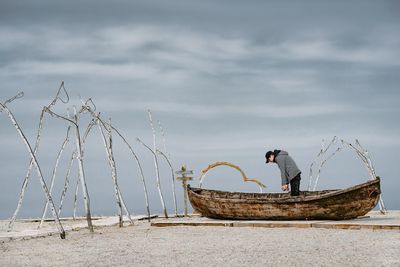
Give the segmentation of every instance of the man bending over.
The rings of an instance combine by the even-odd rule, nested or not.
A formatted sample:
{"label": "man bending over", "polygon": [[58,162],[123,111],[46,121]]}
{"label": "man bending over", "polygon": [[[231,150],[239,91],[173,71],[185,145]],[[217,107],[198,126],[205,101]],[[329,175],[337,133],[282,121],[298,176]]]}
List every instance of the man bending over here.
{"label": "man bending over", "polygon": [[290,190],[291,196],[299,196],[300,192],[300,187],[301,173],[293,159],[289,156],[288,152],[279,150],[272,151],[268,151],[265,156],[266,158],[266,163],[272,162],[277,164],[279,168],[281,173],[282,187],[282,191],[289,191],[289,182],[290,184]]}

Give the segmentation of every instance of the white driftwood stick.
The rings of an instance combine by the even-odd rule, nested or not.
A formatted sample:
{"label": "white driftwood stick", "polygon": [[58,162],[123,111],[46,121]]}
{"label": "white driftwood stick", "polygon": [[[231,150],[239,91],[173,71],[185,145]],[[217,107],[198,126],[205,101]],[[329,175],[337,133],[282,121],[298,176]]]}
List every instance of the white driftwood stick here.
{"label": "white driftwood stick", "polygon": [[111,161],[110,161],[112,165],[111,168],[115,170],[113,172],[115,176],[115,181],[118,194],[121,201],[121,203],[126,215],[130,221],[132,225],[134,225],[134,221],[132,219],[129,211],[126,205],[120,188],[118,183],[118,179],[117,172],[116,163],[113,152],[113,144],[112,135],[111,118],[109,118],[109,126],[107,130],[109,139],[109,150],[108,148],[109,153],[109,157]]}
{"label": "white driftwood stick", "polygon": [[358,146],[365,156],[366,159],[370,169],[371,169],[371,172],[374,178],[376,177],[376,175],[374,167],[372,163],[372,161],[369,155],[369,152],[361,146],[361,145],[357,138],[356,141],[356,145],[358,145]]}
{"label": "white driftwood stick", "polygon": [[105,138],[104,134],[102,131],[103,137],[105,142],[106,152],[111,170],[111,174],[114,185],[116,196],[117,194],[117,201],[119,209],[119,227],[123,227],[123,218],[122,209],[123,207],[121,195],[119,189],[117,176],[117,172],[116,168],[115,161],[112,154],[112,135],[109,129],[110,128],[105,128],[107,132],[108,138],[108,144]]}
{"label": "white driftwood stick", "polygon": [[175,192],[175,173],[171,163],[169,159],[162,151],[158,150],[157,149],[157,153],[158,153],[164,157],[168,164],[170,168],[171,172],[172,186],[173,192],[173,196],[174,206],[175,216],[179,215],[178,214],[177,209],[177,202]]}
{"label": "white driftwood stick", "polygon": [[84,170],[81,140],[77,113],[76,115],[76,111],[74,117],[76,132],[76,146],[78,161],[79,173],[83,195],[85,206],[85,210],[88,226],[90,232],[94,232],[93,227],[91,216],[90,205],[90,201],[89,194],[87,188]]}
{"label": "white driftwood stick", "polygon": [[[72,152],[72,153],[68,167],[67,172],[65,179],[64,188],[61,195],[60,204],[58,212],[59,216],[63,205],[63,203],[69,184],[69,177],[73,162],[77,157],[77,152],[76,150]],[[90,131],[93,126],[93,120],[92,120],[87,127],[83,138],[82,139],[82,157],[84,156],[84,152],[85,144],[87,137]],[[74,208],[74,214],[73,218],[75,219],[76,207],[77,193],[78,193],[77,189],[75,189]],[[79,177],[77,178],[78,182],[77,185],[79,185]]]}
{"label": "white driftwood stick", "polygon": [[77,178],[77,180],[75,190],[74,200],[73,217],[74,221],[76,218],[76,212],[77,208],[78,194],[80,181],[80,177],[78,173]]}
{"label": "white driftwood stick", "polygon": [[10,110],[7,107],[0,103],[0,110],[6,112],[12,123],[25,144],[27,148],[31,158],[33,159],[34,164],[36,167],[37,173],[43,189],[45,193],[46,197],[50,203],[52,212],[55,219],[56,224],[60,233],[60,237],[65,240],[65,232],[57,214],[53,201],[47,186],[44,178],[39,164],[33,150],[28,141],[17,122],[14,116]]}
{"label": "white driftwood stick", "polygon": [[[345,144],[349,147],[353,149],[359,157],[366,165],[371,179],[376,179],[377,176],[376,176],[374,168],[372,164],[372,162],[368,153],[361,145],[357,139],[356,138],[356,143],[358,147],[354,146],[354,145],[344,140],[341,140],[343,144]],[[385,215],[387,212],[383,201],[382,196],[380,196],[379,201],[380,212]]]}
{"label": "white driftwood stick", "polygon": [[50,114],[50,115],[60,119],[62,119],[69,122],[73,125],[74,125],[76,134],[76,145],[78,164],[79,175],[82,189],[85,207],[86,219],[87,219],[88,227],[90,232],[94,232],[93,227],[91,216],[90,207],[90,201],[89,194],[87,189],[84,171],[83,162],[82,151],[82,147],[79,127],[78,120],[79,122],[78,112],[77,114],[75,107],[74,110],[74,119],[72,120],[56,113],[47,108],[44,110]]}
{"label": "white driftwood stick", "polygon": [[[66,146],[69,141],[69,133],[71,128],[72,127],[68,126],[66,136],[58,153],[56,160],[55,167],[54,165],[51,181],[50,188],[49,190],[51,195],[54,186],[56,174],[60,159]],[[47,212],[48,206],[48,201],[46,201],[42,214],[41,220],[39,224],[38,228],[41,228],[42,224],[43,224],[45,216]]]}
{"label": "white driftwood stick", "polygon": [[[355,146],[351,144],[348,145],[353,148],[356,152],[358,156],[362,159],[367,166],[371,179],[376,179],[376,174],[367,150],[364,149],[361,145],[357,139],[356,140],[356,145],[358,145],[358,148]],[[378,202],[380,210],[380,211],[382,214],[386,214],[387,212],[381,194]]]}
{"label": "white driftwood stick", "polygon": [[[64,104],[68,103],[70,98],[69,97],[68,93],[65,88],[64,83],[64,81],[62,81],[58,90],[56,94],[56,95],[53,100],[47,107],[49,109],[56,104],[59,99]],[[64,93],[66,97],[66,100],[62,99],[61,96],[62,93]]]}
{"label": "white driftwood stick", "polygon": [[[9,222],[8,231],[12,230],[16,218],[22,205],[29,178],[30,177],[32,168],[34,164],[33,159],[31,159],[29,165],[27,173],[24,179],[19,199],[16,209],[12,217]],[[63,80],[58,90],[56,95],[52,101],[47,107],[49,109],[56,104],[58,99],[67,104],[69,100],[69,96],[64,86],[64,82]],[[39,121],[39,125],[34,150],[34,155],[36,155],[38,150],[40,141],[41,133],[42,128],[45,109],[42,110]],[[4,105],[6,105],[19,98],[23,97],[24,93],[21,92],[5,102]],[[60,97],[62,88],[67,98],[68,99],[64,100]]]}
{"label": "white driftwood stick", "polygon": [[[8,227],[8,231],[12,231],[14,223],[21,207],[22,206],[25,193],[28,183],[29,179],[31,175],[32,168],[34,164],[33,160],[31,157],[28,169],[23,182],[17,206],[9,223]],[[39,148],[40,141],[41,137],[41,133],[43,125],[43,120],[45,111],[43,109],[40,116],[35,145],[33,154],[34,153],[36,155]]]}
{"label": "white driftwood stick", "polygon": [[148,109],[148,113],[149,121],[151,127],[153,139],[153,149],[151,150],[152,152],[155,166],[157,178],[157,186],[159,191],[160,197],[162,200],[162,204],[165,216],[168,218],[168,216],[165,204],[164,199],[162,195],[160,177],[159,170],[158,161],[156,153],[157,146],[156,139],[156,133],[153,121],[152,114],[150,109]]}
{"label": "white driftwood stick", "polygon": [[24,96],[24,92],[19,92],[19,93],[7,100],[2,104],[4,105],[0,106],[0,113],[2,110],[2,106],[3,106],[5,106],[10,103],[14,101],[15,100],[22,98]]}
{"label": "white driftwood stick", "polygon": [[314,164],[318,162],[321,164],[322,159],[321,158],[329,149],[333,143],[337,142],[337,138],[338,137],[334,136],[329,144],[325,148],[325,140],[323,139],[321,144],[321,148],[319,152],[313,162],[311,163],[310,168],[309,175],[309,179],[307,191],[310,191],[311,189],[312,182],[313,176],[313,170]]}
{"label": "white driftwood stick", "polygon": [[361,160],[364,162],[367,168],[369,174],[371,178],[372,179],[376,179],[376,176],[374,176],[374,172],[373,171],[368,163],[368,161],[367,157],[360,149],[356,147],[352,144],[344,140],[341,140],[344,145],[345,143],[348,147],[353,149]]}
{"label": "white driftwood stick", "polygon": [[63,205],[63,204],[66,194],[69,184],[69,178],[71,170],[73,165],[74,159],[76,157],[74,153],[72,153],[72,155],[70,158],[69,165],[68,163],[67,171],[65,177],[63,190],[61,194],[59,207],[58,212],[58,216],[60,216]]}
{"label": "white driftwood stick", "polygon": [[137,141],[145,147],[153,154],[154,164],[155,164],[156,176],[157,187],[160,198],[161,203],[165,217],[168,218],[168,215],[165,204],[161,188],[159,172],[158,163],[157,157],[155,151],[154,151],[148,146],[138,138],[136,138]]}
{"label": "white driftwood stick", "polygon": [[[72,217],[75,221],[76,215],[76,210],[78,199],[79,185],[80,181],[79,174],[76,180],[75,193],[74,198],[74,202],[73,215]],[[88,135],[94,124],[93,123],[94,121],[92,120],[86,129],[85,134],[83,137],[82,142],[82,157],[84,156],[85,152],[85,143]],[[74,151],[75,155],[76,159],[77,158],[76,153],[78,152]]]}
{"label": "white driftwood stick", "polygon": [[144,193],[147,211],[148,217],[149,222],[150,220],[150,216],[151,218],[150,211],[147,188],[146,184],[142,167],[138,157],[131,146],[123,136],[115,127],[111,125],[111,127],[120,137],[123,141],[128,147],[131,153],[132,154],[137,165],[140,173],[141,179],[143,186]]}
{"label": "white driftwood stick", "polygon": [[[112,136],[111,127],[109,127],[101,120],[99,116],[97,118],[98,122],[98,126],[102,135],[105,148],[106,148],[106,152],[111,170],[112,178],[114,185],[114,187],[117,203],[119,210],[119,226],[122,227],[123,225],[122,208],[123,208],[127,216],[131,223],[131,224],[135,224],[131,217],[130,213],[126,205],[124,200],[120,189],[118,183],[116,164],[113,154],[112,143]],[[108,143],[103,130],[102,126],[105,128],[108,133]],[[109,124],[110,126],[111,124],[111,119]]]}
{"label": "white driftwood stick", "polygon": [[[82,101],[82,106],[80,112],[87,111],[92,115],[93,119],[97,124],[103,140],[104,147],[105,147],[111,169],[112,178],[113,178],[114,185],[117,201],[117,205],[119,209],[120,213],[120,219],[119,224],[121,228],[123,225],[122,211],[121,206],[122,206],[130,222],[134,225],[134,222],[126,205],[120,189],[118,183],[116,165],[114,157],[112,150],[112,130],[115,130],[128,146],[136,158],[137,162],[141,170],[141,167],[136,155],[133,150],[125,139],[111,124],[111,118],[108,124],[103,121],[100,117],[100,113],[96,114],[92,108],[87,103],[92,103],[95,110],[95,105],[91,98],[90,98],[85,102]],[[147,193],[146,186],[145,191],[146,196],[148,215],[150,219],[150,212],[148,204]],[[108,143],[102,128],[102,126],[106,130],[108,134],[109,141]],[[143,179],[144,182],[144,176]]]}
{"label": "white driftwood stick", "polygon": [[343,148],[338,147],[340,148],[338,148],[329,156],[325,159],[323,160],[319,166],[318,173],[317,172],[317,177],[316,177],[313,189],[313,191],[315,191],[318,183],[321,172],[321,170],[324,164],[330,159],[338,152]]}
{"label": "white driftwood stick", "polygon": [[[366,156],[368,164],[369,165],[373,176],[376,177],[375,169],[373,165],[372,161],[367,150],[363,148],[358,140],[359,139],[356,139],[356,143],[361,150],[363,151]],[[387,212],[387,210],[385,206],[384,202],[382,198],[382,195],[380,195],[379,201],[379,205],[380,211],[382,214],[386,214]]]}
{"label": "white driftwood stick", "polygon": [[172,177],[171,175],[172,181],[172,191],[173,195],[174,207],[175,214],[177,217],[177,202],[176,198],[175,179],[175,174],[172,165],[172,161],[170,155],[167,150],[165,133],[160,121],[158,119],[158,124],[161,134],[163,142],[164,149],[164,153],[161,151],[157,149],[156,149],[166,160],[171,169]]}
{"label": "white driftwood stick", "polygon": [[383,201],[382,196],[381,194],[379,200],[380,211],[382,214],[386,214],[387,212],[387,210]]}
{"label": "white driftwood stick", "polygon": [[123,225],[122,210],[122,206],[121,202],[120,195],[118,192],[118,190],[115,174],[114,172],[115,170],[112,165],[111,158],[110,160],[109,146],[105,135],[99,120],[97,124],[100,132],[103,139],[103,141],[106,152],[108,158],[109,164],[111,168],[113,184],[114,184],[114,191],[116,199],[118,209],[119,223],[119,227],[122,227]]}
{"label": "white driftwood stick", "polygon": [[94,107],[95,106],[94,102],[90,99],[88,101],[84,102],[82,106],[82,110],[85,110],[92,114],[93,118],[100,121],[104,128],[108,127],[115,131],[122,140],[128,147],[138,167],[143,186],[144,193],[146,204],[148,218],[149,222],[151,217],[150,214],[149,198],[148,196],[146,182],[144,177],[142,165],[140,163],[139,158],[135,152],[132,147],[122,134],[113,126],[111,125],[107,125],[104,121],[100,119],[100,113],[96,114],[92,108],[88,105],[88,102],[92,103]]}
{"label": "white driftwood stick", "polygon": [[170,159],[171,157],[167,149],[166,142],[166,138],[164,129],[160,121],[158,119],[158,124],[161,134],[163,142],[164,152],[164,153],[168,158],[171,162],[172,164],[172,161]]}

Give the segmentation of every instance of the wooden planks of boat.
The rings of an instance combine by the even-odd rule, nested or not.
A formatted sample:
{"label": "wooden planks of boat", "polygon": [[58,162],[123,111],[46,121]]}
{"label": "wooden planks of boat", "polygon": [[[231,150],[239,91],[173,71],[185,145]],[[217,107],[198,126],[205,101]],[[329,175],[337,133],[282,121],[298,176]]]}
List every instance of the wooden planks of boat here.
{"label": "wooden planks of boat", "polygon": [[317,191],[302,191],[300,196],[292,197],[287,193],[255,193],[233,192],[193,188],[188,185],[188,195],[192,206],[194,210],[206,217],[221,219],[282,220],[296,220],[319,219],[335,220],[352,219],[366,214],[376,206],[379,200],[380,192],[380,178],[376,176],[376,179],[345,189]]}

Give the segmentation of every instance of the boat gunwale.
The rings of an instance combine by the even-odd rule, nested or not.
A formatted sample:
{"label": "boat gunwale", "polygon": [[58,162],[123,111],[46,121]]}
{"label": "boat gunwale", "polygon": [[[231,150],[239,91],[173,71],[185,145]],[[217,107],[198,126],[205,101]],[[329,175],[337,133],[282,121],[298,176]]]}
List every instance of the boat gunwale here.
{"label": "boat gunwale", "polygon": [[[339,189],[335,191],[329,192],[325,194],[309,196],[295,196],[293,197],[288,194],[288,196],[284,198],[266,198],[262,199],[254,198],[217,198],[203,195],[194,191],[197,190],[201,190],[219,192],[223,193],[238,194],[245,193],[243,192],[232,192],[228,191],[214,190],[199,188],[191,187],[188,184],[188,192],[189,192],[199,198],[207,200],[224,202],[237,203],[257,204],[278,203],[301,203],[314,201],[328,198],[333,197],[344,194],[354,191],[380,183],[380,178],[376,176],[376,179],[367,181],[367,182],[343,189]],[[271,194],[275,193],[249,193],[252,194],[262,195]],[[280,194],[279,192],[274,194]],[[381,193],[379,190],[379,194]]]}

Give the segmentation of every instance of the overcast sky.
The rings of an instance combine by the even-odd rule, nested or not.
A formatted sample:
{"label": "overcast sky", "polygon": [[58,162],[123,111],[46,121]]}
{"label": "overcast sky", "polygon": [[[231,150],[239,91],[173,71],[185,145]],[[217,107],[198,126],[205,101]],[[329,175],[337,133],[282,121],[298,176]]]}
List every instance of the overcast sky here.
{"label": "overcast sky", "polygon": [[[268,186],[267,191],[279,191],[280,181],[278,167],[264,165],[265,151],[276,148],[288,150],[303,172],[301,189],[306,190],[310,164],[318,152],[322,139],[331,139],[334,135],[352,142],[357,138],[369,151],[377,172],[382,178],[383,197],[389,209],[400,209],[398,194],[400,186],[398,169],[400,97],[400,5],[397,1],[249,1],[76,1],[0,1],[0,102],[4,101],[20,91],[25,91],[25,97],[9,105],[33,145],[41,107],[50,103],[63,79],[71,99],[67,105],[57,104],[56,111],[65,114],[68,106],[79,105],[79,98],[92,97],[105,118],[111,117],[115,126],[124,132],[142,159],[151,195],[151,209],[155,212],[161,211],[155,184],[155,175],[151,155],[134,141],[137,136],[152,145],[151,131],[145,110],[150,108],[165,127],[167,144],[175,169],[186,163],[198,178],[200,170],[215,161],[229,161],[242,167],[248,176],[258,178]],[[0,117],[1,172],[0,177],[0,218],[12,216],[29,159],[26,149],[5,114]],[[93,131],[89,138],[85,165],[94,214],[115,214],[116,210],[109,168],[98,131]],[[322,172],[318,188],[343,188],[365,181],[368,175],[365,167],[352,151],[346,149],[327,163]],[[129,207],[136,213],[144,213],[144,200],[137,169],[124,145],[116,140],[115,151],[120,182]],[[41,148],[37,156],[49,182],[57,153],[64,138],[67,124],[46,115]],[[259,191],[254,184],[244,184],[236,171],[222,167],[211,172],[205,180],[204,187],[230,190]],[[40,216],[44,198],[38,179],[32,175],[21,216]],[[69,156],[74,144],[72,140],[61,161],[55,189],[57,206]],[[169,169],[162,160],[161,177],[169,211],[173,211]],[[68,193],[65,215],[71,215],[72,189]],[[178,198],[182,198],[182,188],[177,184]],[[84,116],[81,124],[87,123],[88,115]],[[158,133],[158,144],[162,149],[161,137]],[[74,172],[71,183],[77,180]]]}

